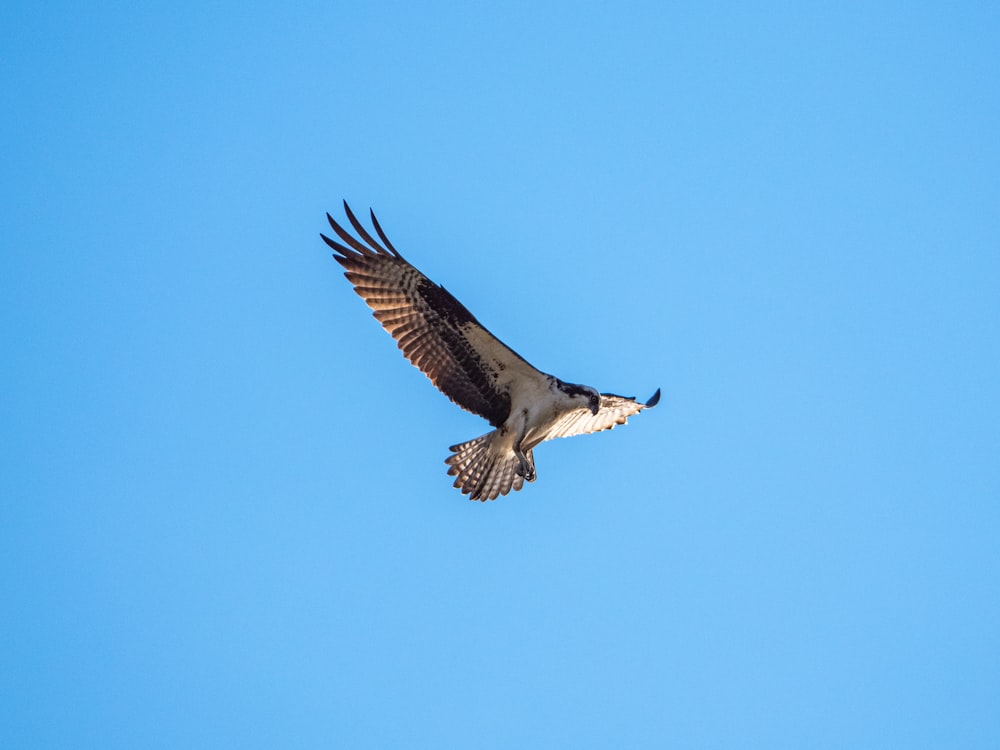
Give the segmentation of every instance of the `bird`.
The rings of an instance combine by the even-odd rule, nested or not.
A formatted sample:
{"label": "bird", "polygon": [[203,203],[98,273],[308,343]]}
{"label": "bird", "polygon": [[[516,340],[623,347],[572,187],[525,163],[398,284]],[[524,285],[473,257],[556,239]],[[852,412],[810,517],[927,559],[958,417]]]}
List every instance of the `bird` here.
{"label": "bird", "polygon": [[453,403],[486,419],[494,429],[479,437],[449,447],[447,475],[455,477],[453,486],[475,501],[494,500],[537,480],[533,450],[544,441],[596,432],[627,423],[628,418],[659,403],[660,388],[645,402],[562,380],[538,370],[487,330],[461,302],[410,264],[393,246],[370,208],[371,223],[381,243],[359,221],[345,200],[342,206],[356,236],[325,214],[337,240],[320,233],[354,290],[373,311],[373,315],[394,338],[401,352]]}

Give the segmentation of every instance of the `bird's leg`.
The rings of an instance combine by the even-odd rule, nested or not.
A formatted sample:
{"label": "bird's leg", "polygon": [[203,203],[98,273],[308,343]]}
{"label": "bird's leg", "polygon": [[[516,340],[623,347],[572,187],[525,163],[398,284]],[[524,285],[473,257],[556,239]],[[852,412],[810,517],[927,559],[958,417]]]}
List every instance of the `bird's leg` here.
{"label": "bird's leg", "polygon": [[515,447],[515,454],[518,460],[518,466],[515,471],[519,475],[525,478],[526,481],[531,482],[535,480],[535,470],[531,466],[525,455],[521,450],[519,445]]}
{"label": "bird's leg", "polygon": [[527,412],[525,411],[523,415],[522,425],[514,442],[513,450],[518,461],[518,466],[515,471],[527,481],[531,482],[535,480],[535,471],[522,449],[522,442],[526,434],[527,428]]}

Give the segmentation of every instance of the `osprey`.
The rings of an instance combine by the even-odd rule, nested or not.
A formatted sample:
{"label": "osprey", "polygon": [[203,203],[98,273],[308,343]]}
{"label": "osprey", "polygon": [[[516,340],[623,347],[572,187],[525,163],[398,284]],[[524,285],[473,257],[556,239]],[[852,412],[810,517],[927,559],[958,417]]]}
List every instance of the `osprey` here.
{"label": "osprey", "polygon": [[627,422],[627,418],[659,403],[660,389],[645,403],[564,381],[536,369],[490,333],[453,295],[427,278],[399,254],[384,233],[372,211],[371,220],[382,244],[374,239],[344,202],[345,214],[359,237],[352,236],[327,213],[330,226],[345,245],[321,234],[322,239],[335,251],[334,258],[346,269],[345,276],[373,311],[373,315],[394,338],[407,359],[424,373],[439,390],[464,409],[484,417],[496,429],[477,438],[450,447],[448,474],[456,477],[454,486],[474,500],[492,500],[537,479],[532,449],[544,441],[605,430]]}

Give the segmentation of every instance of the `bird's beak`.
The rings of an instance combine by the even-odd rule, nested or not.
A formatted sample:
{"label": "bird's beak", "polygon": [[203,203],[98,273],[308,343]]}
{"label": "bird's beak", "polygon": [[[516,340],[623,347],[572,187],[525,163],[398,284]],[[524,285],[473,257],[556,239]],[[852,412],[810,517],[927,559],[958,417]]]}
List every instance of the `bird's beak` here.
{"label": "bird's beak", "polygon": [[590,409],[592,413],[595,417],[600,410],[600,404],[591,407]]}

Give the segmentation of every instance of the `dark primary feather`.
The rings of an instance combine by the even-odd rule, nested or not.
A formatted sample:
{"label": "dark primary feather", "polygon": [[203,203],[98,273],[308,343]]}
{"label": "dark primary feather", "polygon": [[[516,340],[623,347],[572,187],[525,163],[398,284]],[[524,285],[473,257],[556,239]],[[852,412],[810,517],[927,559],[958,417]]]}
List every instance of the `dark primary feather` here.
{"label": "dark primary feather", "polygon": [[[320,235],[335,252],[334,258],[345,268],[345,275],[356,291],[374,311],[373,315],[395,339],[407,359],[421,370],[441,391],[462,408],[482,416],[495,426],[503,424],[510,412],[510,395],[493,387],[492,372],[485,359],[524,360],[484,329],[467,308],[442,287],[434,283],[404,259],[391,244],[372,213],[372,223],[384,246],[375,240],[355,216],[345,201],[345,212],[353,228],[364,243],[344,229],[327,213],[330,226],[342,242]],[[482,331],[490,342],[490,352],[479,352],[465,336],[474,327]]]}

